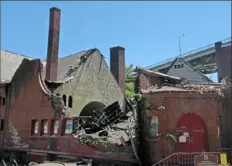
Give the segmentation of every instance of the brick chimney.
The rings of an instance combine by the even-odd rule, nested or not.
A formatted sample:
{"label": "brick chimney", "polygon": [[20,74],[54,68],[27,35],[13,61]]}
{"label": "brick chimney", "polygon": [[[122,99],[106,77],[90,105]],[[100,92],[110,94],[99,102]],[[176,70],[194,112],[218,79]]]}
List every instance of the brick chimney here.
{"label": "brick chimney", "polygon": [[51,8],[50,9],[50,14],[49,27],[48,46],[47,51],[47,55],[46,74],[46,79],[52,81],[56,81],[57,79],[57,75],[58,57],[59,43],[60,25],[60,18],[61,10],[55,7]]}
{"label": "brick chimney", "polygon": [[125,94],[125,48],[118,46],[116,47],[114,47],[110,48],[110,70],[120,87],[122,91],[123,94]]}

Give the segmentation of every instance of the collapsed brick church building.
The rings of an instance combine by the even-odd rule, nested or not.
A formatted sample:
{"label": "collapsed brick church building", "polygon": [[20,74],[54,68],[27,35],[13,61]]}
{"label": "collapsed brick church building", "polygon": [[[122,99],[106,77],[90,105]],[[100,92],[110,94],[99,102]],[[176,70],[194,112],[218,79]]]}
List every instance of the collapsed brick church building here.
{"label": "collapsed brick church building", "polygon": [[[64,151],[69,147],[73,153],[78,150],[69,145],[68,141],[64,141],[64,136],[72,133],[73,124],[67,118],[62,124],[59,120],[63,115],[71,119],[78,116],[87,117],[93,114],[98,114],[98,111],[111,104],[117,101],[123,102],[125,90],[125,49],[121,47],[114,47],[110,49],[111,60],[109,69],[104,59],[104,57],[98,49],[90,49],[71,55],[62,58],[58,58],[60,22],[60,10],[56,8],[52,8],[50,12],[50,21],[48,47],[47,60],[45,61],[20,55],[7,51],[1,50],[1,73],[0,96],[0,117],[1,121],[0,128],[0,150],[5,146],[22,148],[28,148],[29,145],[23,142],[38,142],[30,148],[38,149],[41,148],[53,151]],[[194,87],[186,86],[179,86],[182,82],[181,78],[168,75],[153,71],[137,68],[138,80],[137,88],[143,96],[145,100],[143,109],[140,113],[141,117],[140,125],[142,129],[142,145],[149,159],[152,163],[176,152],[190,152],[217,151],[221,148],[232,148],[231,141],[232,140],[231,129],[232,114],[231,107],[228,103],[231,97],[224,93],[227,97],[226,99],[220,92],[221,84],[215,85],[207,85]],[[219,77],[229,76],[222,74],[229,71],[226,64],[219,69]],[[24,123],[25,119],[30,119],[32,123],[28,125]],[[56,137],[58,141],[52,141],[51,135]],[[62,147],[55,146],[62,141]],[[218,54],[223,55],[223,51],[218,50]],[[7,117],[11,117],[11,121],[5,121]],[[6,135],[10,142],[5,142]],[[218,58],[225,63],[222,56]],[[10,129],[4,133],[4,128]],[[24,135],[24,141],[19,137]],[[92,153],[91,148],[87,153]],[[121,158],[117,156],[114,158]]]}
{"label": "collapsed brick church building", "polygon": [[[49,142],[48,136],[54,135],[58,137],[62,135],[71,134],[73,125],[67,118],[72,118],[80,116],[87,117],[92,115],[94,109],[96,114],[102,109],[117,101],[123,105],[125,86],[125,72],[120,72],[125,70],[125,49],[119,46],[110,48],[111,60],[111,70],[109,69],[101,52],[97,48],[82,51],[78,53],[59,58],[58,57],[60,22],[60,9],[51,7],[50,12],[49,36],[48,41],[47,60],[35,59],[7,51],[1,49],[1,70],[0,99],[0,118],[1,122],[0,139],[0,148],[17,146],[21,148],[25,148],[29,145],[23,143],[32,140],[37,140],[37,143],[33,145],[33,148],[44,147],[48,146]],[[54,146],[49,147],[53,150],[61,150],[66,147],[58,147]],[[65,124],[58,122],[62,116],[66,116]],[[31,124],[24,124],[25,119],[31,119]],[[23,141],[19,136],[25,136]],[[10,142],[3,141],[7,138]],[[10,121],[6,120],[10,117]],[[62,141],[62,136],[59,141]]]}

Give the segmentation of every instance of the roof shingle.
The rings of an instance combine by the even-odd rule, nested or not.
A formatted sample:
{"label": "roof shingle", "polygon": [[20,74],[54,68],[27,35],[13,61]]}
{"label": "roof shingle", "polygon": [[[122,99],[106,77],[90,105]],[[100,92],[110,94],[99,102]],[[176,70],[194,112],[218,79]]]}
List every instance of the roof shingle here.
{"label": "roof shingle", "polygon": [[[10,82],[14,74],[20,65],[23,59],[25,58],[31,60],[34,58],[30,57],[29,57],[22,55],[10,52],[11,51],[1,50],[1,82]],[[68,71],[69,67],[75,65],[78,60],[79,60],[81,56],[85,54],[88,50],[86,50],[80,52],[63,57],[58,59],[58,66],[57,81],[62,80]],[[44,65],[43,66],[42,77],[45,78],[46,70],[46,61],[42,61]]]}

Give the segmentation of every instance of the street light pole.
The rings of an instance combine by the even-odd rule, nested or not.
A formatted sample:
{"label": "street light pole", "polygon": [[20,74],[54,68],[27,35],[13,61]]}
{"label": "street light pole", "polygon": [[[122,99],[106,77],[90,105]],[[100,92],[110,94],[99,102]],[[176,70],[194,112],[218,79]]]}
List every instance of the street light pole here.
{"label": "street light pole", "polygon": [[181,58],[181,37],[186,35],[183,34],[181,35],[180,35],[178,39],[179,39],[179,55]]}

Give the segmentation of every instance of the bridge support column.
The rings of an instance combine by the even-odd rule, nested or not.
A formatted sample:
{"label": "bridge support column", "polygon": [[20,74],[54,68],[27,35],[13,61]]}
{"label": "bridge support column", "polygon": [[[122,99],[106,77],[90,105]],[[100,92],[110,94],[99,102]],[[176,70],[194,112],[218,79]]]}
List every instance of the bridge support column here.
{"label": "bridge support column", "polygon": [[227,47],[222,47],[222,42],[217,42],[216,44],[215,42],[215,47],[216,59],[218,75],[218,81],[221,82],[221,80],[225,77],[231,77],[232,79],[232,61],[231,50],[231,46]]}
{"label": "bridge support column", "polygon": [[[232,132],[231,128],[232,124],[232,104],[231,106],[232,100],[232,88],[231,86],[229,90],[224,92],[225,97],[222,104],[222,109],[220,115],[221,113],[220,124],[221,132],[220,136],[221,142],[221,147],[224,148],[231,148],[232,150]],[[232,79],[232,53],[231,44],[230,46],[222,47],[222,43],[221,42],[217,42],[216,44],[215,42],[216,56],[216,60],[218,72],[218,81],[221,82],[223,78],[228,77]]]}

